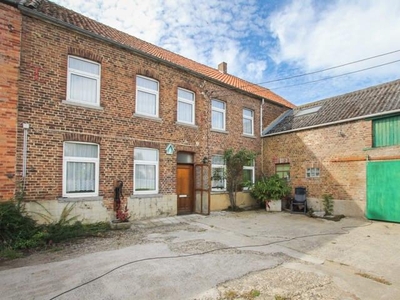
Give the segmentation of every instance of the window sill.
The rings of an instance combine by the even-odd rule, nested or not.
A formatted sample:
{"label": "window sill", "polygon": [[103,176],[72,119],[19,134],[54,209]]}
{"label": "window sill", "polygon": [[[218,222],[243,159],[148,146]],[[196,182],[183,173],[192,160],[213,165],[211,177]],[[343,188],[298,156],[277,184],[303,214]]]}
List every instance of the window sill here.
{"label": "window sill", "polygon": [[211,194],[227,194],[228,192],[226,190],[222,191],[223,190],[219,191],[215,191],[211,190]]}
{"label": "window sill", "polygon": [[249,134],[242,134],[243,137],[255,139],[257,138],[253,135]]}
{"label": "window sill", "polygon": [[129,197],[131,198],[159,198],[163,197],[163,194],[134,194]]}
{"label": "window sill", "polygon": [[133,116],[136,117],[147,119],[153,121],[160,122],[161,124],[162,120],[162,119],[158,117],[150,116],[137,113],[134,113]]}
{"label": "window sill", "polygon": [[104,110],[104,108],[100,106],[87,104],[84,103],[71,101],[67,100],[63,100],[62,103],[62,104],[74,106],[78,106],[84,108],[92,109],[97,110]]}
{"label": "window sill", "polygon": [[221,133],[225,134],[229,134],[229,132],[224,130],[216,129],[211,129],[211,132]]}
{"label": "window sill", "polygon": [[57,199],[59,203],[60,202],[75,202],[92,201],[103,201],[103,196],[81,196],[79,197],[61,197]]}
{"label": "window sill", "polygon": [[193,124],[186,123],[177,121],[176,124],[180,126],[182,126],[189,127],[194,129],[198,129],[198,126]]}

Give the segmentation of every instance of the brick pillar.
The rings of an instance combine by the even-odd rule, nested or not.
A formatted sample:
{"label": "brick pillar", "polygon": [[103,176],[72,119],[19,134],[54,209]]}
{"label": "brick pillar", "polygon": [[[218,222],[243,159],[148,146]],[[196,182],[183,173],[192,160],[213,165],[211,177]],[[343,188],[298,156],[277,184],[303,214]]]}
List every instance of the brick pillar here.
{"label": "brick pillar", "polygon": [[1,69],[0,78],[0,201],[8,200],[14,196],[16,172],[16,153],[17,131],[17,112],[18,90],[18,84],[20,60],[21,34],[21,16],[19,11],[15,8],[6,4],[0,3],[0,71]]}

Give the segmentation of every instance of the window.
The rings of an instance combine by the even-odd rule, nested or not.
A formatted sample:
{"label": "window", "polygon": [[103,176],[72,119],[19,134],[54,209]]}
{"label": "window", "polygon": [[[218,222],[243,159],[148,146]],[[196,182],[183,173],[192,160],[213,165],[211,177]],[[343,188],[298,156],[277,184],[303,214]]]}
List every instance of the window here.
{"label": "window", "polygon": [[193,124],[194,126],[195,120],[195,100],[194,93],[180,88],[178,88],[178,110],[177,108],[178,113],[177,118],[178,122],[188,123],[189,124]]}
{"label": "window", "polygon": [[64,142],[63,163],[63,197],[98,196],[99,174],[99,145],[94,144],[71,142]]}
{"label": "window", "polygon": [[212,129],[223,130],[225,130],[225,117],[226,113],[225,108],[225,102],[220,101],[216,100],[212,100]]}
{"label": "window", "polygon": [[213,191],[222,191],[226,190],[226,186],[225,173],[226,167],[225,162],[223,156],[219,155],[214,155],[216,156],[212,156],[212,183],[211,181]]}
{"label": "window", "polygon": [[300,110],[296,113],[295,112],[295,116],[299,116],[311,114],[318,112],[322,106],[317,106],[315,107],[302,109]]}
{"label": "window", "polygon": [[159,155],[158,150],[154,149],[140,148],[134,148],[134,194],[153,194],[158,193],[158,179],[159,159]]}
{"label": "window", "polygon": [[243,134],[250,135],[254,135],[254,111],[253,111],[249,109],[243,109]]}
{"label": "window", "polygon": [[281,178],[285,178],[283,179],[289,180],[290,178],[290,164],[277,164],[276,167],[276,174]]}
{"label": "window", "polygon": [[159,85],[157,81],[147,78],[141,76],[137,76],[136,84],[137,88],[136,101],[136,113],[145,115],[149,116],[158,117],[159,95]]}
{"label": "window", "polygon": [[68,58],[68,68],[67,91],[67,101],[76,102],[86,104],[100,106],[100,64],[84,59],[76,57],[70,56]]}
{"label": "window", "polygon": [[309,178],[319,177],[320,175],[320,169],[318,168],[307,168],[306,173],[306,177]]}
{"label": "window", "polygon": [[[254,184],[255,180],[255,173],[254,160],[253,160],[248,163],[248,164],[243,167],[243,182],[245,183],[250,181],[250,182]],[[244,188],[244,190],[247,190],[249,188]]]}
{"label": "window", "polygon": [[374,120],[372,121],[373,131],[373,147],[391,146],[396,145],[400,145],[400,116],[394,116],[386,118]]}

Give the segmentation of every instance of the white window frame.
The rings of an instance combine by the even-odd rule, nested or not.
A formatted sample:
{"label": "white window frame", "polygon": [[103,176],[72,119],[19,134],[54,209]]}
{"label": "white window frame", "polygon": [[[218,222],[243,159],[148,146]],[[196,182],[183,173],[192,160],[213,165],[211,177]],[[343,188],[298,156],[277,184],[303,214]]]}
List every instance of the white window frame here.
{"label": "white window frame", "polygon": [[306,171],[306,178],[316,178],[320,177],[320,168],[316,167],[311,167],[313,168],[307,168]]}
{"label": "white window frame", "polygon": [[[177,92],[178,97],[177,110],[177,121],[181,123],[185,123],[187,124],[194,125],[195,123],[195,93],[189,90],[184,89],[182,88],[178,88],[178,94]],[[188,122],[184,120],[180,120],[179,117],[179,104],[180,102],[191,105],[192,109],[191,108],[192,118],[192,122]],[[183,98],[179,97],[179,90],[192,94],[192,100],[190,100]]]}
{"label": "white window frame", "polygon": [[[91,106],[100,106],[100,93],[101,71],[101,65],[100,63],[79,57],[70,55],[68,55],[67,66],[68,71],[67,72],[67,101],[69,102],[73,102]],[[96,80],[96,102],[94,103],[81,100],[77,99],[72,99],[71,96],[71,79],[72,75],[76,75],[78,76]],[[92,64],[98,65],[99,67],[99,75],[85,72],[80,70],[74,69],[70,67],[70,58],[83,61]]]}
{"label": "white window frame", "polygon": [[[211,170],[211,175],[212,177],[214,173],[214,169],[218,168],[219,169],[223,169],[224,175],[226,172],[226,164],[214,164],[212,161]],[[212,186],[212,191],[226,191],[226,180],[224,177],[223,182],[223,188],[213,188]],[[211,157],[219,157],[223,159],[223,156],[221,155],[214,155]]]}
{"label": "white window frame", "polygon": [[[249,109],[245,108],[243,110],[243,124],[246,119],[247,120],[250,120],[251,124],[251,132],[245,132],[245,126],[243,125],[243,134],[247,135],[254,136],[254,110]],[[251,117],[245,115],[245,111],[247,111],[251,113]]]}
{"label": "white window frame", "polygon": [[[158,81],[151,78],[139,75],[137,75],[136,78],[141,78],[145,80],[151,81],[156,83],[157,85],[157,91],[143,87],[138,85],[138,80],[136,79],[136,95],[135,108],[135,112],[140,115],[142,115],[159,118],[159,91],[160,87]],[[156,99],[156,103],[155,114],[151,114],[144,112],[139,111],[138,109],[139,95],[139,91],[145,92],[146,93],[155,95]]]}
{"label": "white window frame", "polygon": [[[211,102],[212,109],[211,118],[212,129],[220,130],[225,131],[226,129],[226,102],[215,99],[212,99]],[[223,117],[223,128],[214,127],[216,126],[213,124],[213,120],[212,115],[213,111],[220,113],[222,113]],[[214,101],[215,102],[219,102],[223,104],[224,106],[224,108],[223,109],[216,107],[213,106]]]}
{"label": "white window frame", "polygon": [[[73,198],[80,197],[91,197],[98,196],[99,192],[99,164],[100,148],[98,144],[92,143],[79,142],[71,141],[67,141],[63,143],[63,180],[62,191],[63,197]],[[66,189],[67,185],[67,162],[78,162],[95,163],[95,192],[79,193],[67,193]],[[96,145],[98,150],[98,154],[97,158],[81,157],[71,157],[65,156],[65,144],[77,144]]]}
{"label": "white window frame", "polygon": [[[250,165],[247,165],[243,167],[243,170],[250,170],[252,171],[251,182],[253,185],[255,182],[255,164],[254,160],[252,160]],[[243,190],[247,190],[250,188],[246,187],[243,187]]]}
{"label": "white window frame", "polygon": [[[133,190],[134,195],[135,195],[158,194],[159,188],[159,151],[158,149],[150,148],[139,147],[135,147],[134,151],[134,155],[135,155],[135,151],[136,149],[145,150],[155,151],[157,154],[157,159],[156,161],[152,161],[140,160],[134,158],[134,169],[133,174],[134,192]],[[146,165],[155,166],[156,168],[155,189],[153,190],[140,191],[136,191],[136,183],[135,185],[136,178],[135,173],[137,168],[135,167],[138,165]]]}

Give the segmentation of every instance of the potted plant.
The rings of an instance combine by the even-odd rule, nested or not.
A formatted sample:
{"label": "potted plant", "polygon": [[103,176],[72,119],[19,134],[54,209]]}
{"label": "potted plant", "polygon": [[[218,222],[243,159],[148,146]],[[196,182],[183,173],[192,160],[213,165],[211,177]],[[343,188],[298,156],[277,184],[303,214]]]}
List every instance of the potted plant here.
{"label": "potted plant", "polygon": [[281,211],[281,199],[289,194],[291,190],[286,180],[282,179],[276,174],[269,177],[264,176],[257,180],[254,185],[250,187],[250,193],[253,198],[261,205],[265,206],[267,211]]}

